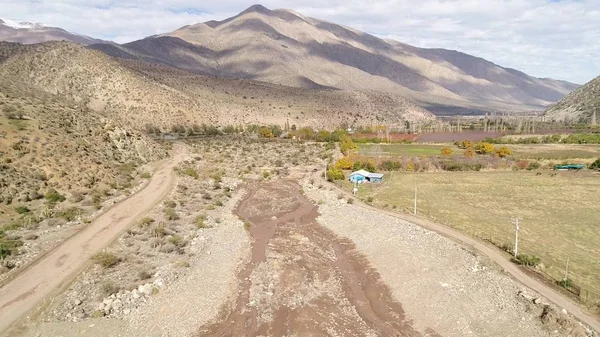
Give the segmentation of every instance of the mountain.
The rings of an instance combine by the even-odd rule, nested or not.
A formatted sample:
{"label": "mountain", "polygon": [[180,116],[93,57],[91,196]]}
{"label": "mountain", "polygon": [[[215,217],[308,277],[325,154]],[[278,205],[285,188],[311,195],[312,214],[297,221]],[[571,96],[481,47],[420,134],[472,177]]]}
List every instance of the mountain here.
{"label": "mountain", "polygon": [[347,27],[305,16],[290,10],[271,10],[256,4],[236,16],[222,21],[212,21],[186,26],[170,33],[146,38],[119,46],[94,45],[90,47],[116,57],[150,61],[210,75],[249,79],[302,88],[333,88],[349,90],[372,90],[403,95],[434,111],[441,113],[454,110],[473,111],[541,109],[561,99],[578,86],[568,82],[532,77],[514,69],[504,68],[483,59],[452,50],[418,48],[395,41],[382,39]]}
{"label": "mountain", "polygon": [[591,123],[595,111],[597,118],[600,118],[600,75],[586,84],[580,87],[546,111],[545,115],[554,120],[567,120],[579,122]]}
{"label": "mountain", "polygon": [[[333,128],[343,123],[351,125],[368,125],[378,123],[393,125],[403,125],[405,121],[422,122],[435,119],[434,115],[398,94],[368,90],[345,91],[320,88],[297,88],[255,81],[215,77],[165,65],[153,64],[135,59],[116,59],[99,52],[74,43],[60,42],[50,42],[32,45],[24,45],[0,42],[0,77],[23,84],[34,89],[63,97],[83,105],[114,121],[140,130],[150,125],[169,130],[173,125],[200,123],[219,125],[260,124],[274,123],[282,125],[287,121],[298,126],[311,126],[319,128]],[[120,51],[120,46],[108,46]]]}
{"label": "mountain", "polygon": [[101,43],[106,43],[108,42],[73,33],[72,33],[60,28],[47,26],[39,23],[21,22],[17,22],[10,20],[0,18],[0,41],[15,42],[26,44],[30,44],[51,41],[69,41],[85,45]]}

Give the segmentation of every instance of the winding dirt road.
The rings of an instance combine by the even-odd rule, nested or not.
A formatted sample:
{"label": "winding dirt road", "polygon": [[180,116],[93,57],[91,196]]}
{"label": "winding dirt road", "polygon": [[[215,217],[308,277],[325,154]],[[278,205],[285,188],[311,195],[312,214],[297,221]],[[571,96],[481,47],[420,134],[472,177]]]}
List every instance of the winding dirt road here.
{"label": "winding dirt road", "polygon": [[[359,201],[355,199],[355,204],[365,208],[380,212],[417,225],[445,236],[473,248],[473,249],[486,256],[499,265],[515,279],[524,285],[534,290],[554,304],[566,310],[580,321],[587,325],[600,334],[600,322],[599,318],[581,308],[580,306],[545,284],[531,277],[521,270],[518,266],[507,259],[504,254],[495,247],[478,240],[451,228],[445,226],[419,217],[383,210]],[[349,192],[320,178],[325,183],[350,197],[354,197]]]}
{"label": "winding dirt road", "polygon": [[37,306],[46,298],[61,291],[89,262],[91,256],[106,247],[122,233],[139,217],[147,212],[162,199],[166,196],[174,182],[173,168],[182,160],[185,153],[185,147],[177,144],[174,148],[175,155],[160,166],[146,187],[114,206],[94,220],[87,226],[22,271],[0,289],[0,334],[8,334],[11,327]]}

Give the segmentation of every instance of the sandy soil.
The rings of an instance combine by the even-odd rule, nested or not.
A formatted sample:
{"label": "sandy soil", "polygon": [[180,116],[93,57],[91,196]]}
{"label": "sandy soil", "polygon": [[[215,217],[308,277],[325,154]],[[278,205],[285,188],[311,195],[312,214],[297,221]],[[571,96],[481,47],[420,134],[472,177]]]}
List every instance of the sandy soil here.
{"label": "sandy soil", "polygon": [[162,166],[155,174],[149,184],[141,191],[112,208],[76,234],[24,270],[8,283],[0,289],[0,331],[5,331],[25,314],[35,308],[43,299],[65,287],[72,278],[88,263],[91,256],[106,246],[115,239],[135,220],[141,215],[145,213],[169,191],[173,182],[172,168],[182,159],[185,151],[184,147],[175,147],[176,155]]}

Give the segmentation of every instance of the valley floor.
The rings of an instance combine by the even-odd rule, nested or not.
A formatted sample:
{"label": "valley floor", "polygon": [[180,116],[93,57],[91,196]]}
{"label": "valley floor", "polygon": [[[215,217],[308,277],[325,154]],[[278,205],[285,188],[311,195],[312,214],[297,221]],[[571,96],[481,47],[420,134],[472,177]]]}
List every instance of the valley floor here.
{"label": "valley floor", "polygon": [[[290,170],[289,175],[268,180],[256,178],[242,188],[232,187],[233,194],[223,203],[207,208],[206,224],[187,227],[199,210],[203,188],[198,181],[185,176],[177,177],[177,189],[167,196],[178,202],[174,208],[182,217],[167,228],[153,226],[152,236],[144,236],[142,228],[132,228],[113,245],[110,251],[128,258],[111,272],[113,280],[124,282],[127,277],[146,264],[156,264],[149,280],[138,280],[139,285],[97,297],[90,289],[97,288],[99,266],[89,266],[65,291],[49,302],[11,334],[15,336],[275,336],[521,336],[525,337],[582,336],[592,335],[566,314],[526,287],[511,278],[494,263],[450,239],[377,210],[351,203],[346,196],[320,183],[319,173],[311,171],[314,166],[305,165]],[[157,227],[175,247],[173,253],[164,252],[165,243],[156,243],[162,251],[148,250],[163,234],[157,235]],[[223,181],[223,185],[237,186],[237,182]],[[225,151],[217,146],[217,154]],[[174,244],[185,240],[186,244]]]}

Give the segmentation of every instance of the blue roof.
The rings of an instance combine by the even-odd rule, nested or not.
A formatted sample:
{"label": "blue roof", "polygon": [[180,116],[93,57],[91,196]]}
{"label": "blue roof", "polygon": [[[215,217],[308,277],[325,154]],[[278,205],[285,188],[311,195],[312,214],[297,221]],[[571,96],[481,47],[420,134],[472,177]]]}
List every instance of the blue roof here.
{"label": "blue roof", "polygon": [[383,178],[384,174],[376,173],[372,173],[365,170],[360,170],[353,172],[350,176],[356,175],[360,175],[364,177],[370,178],[381,179]]}

